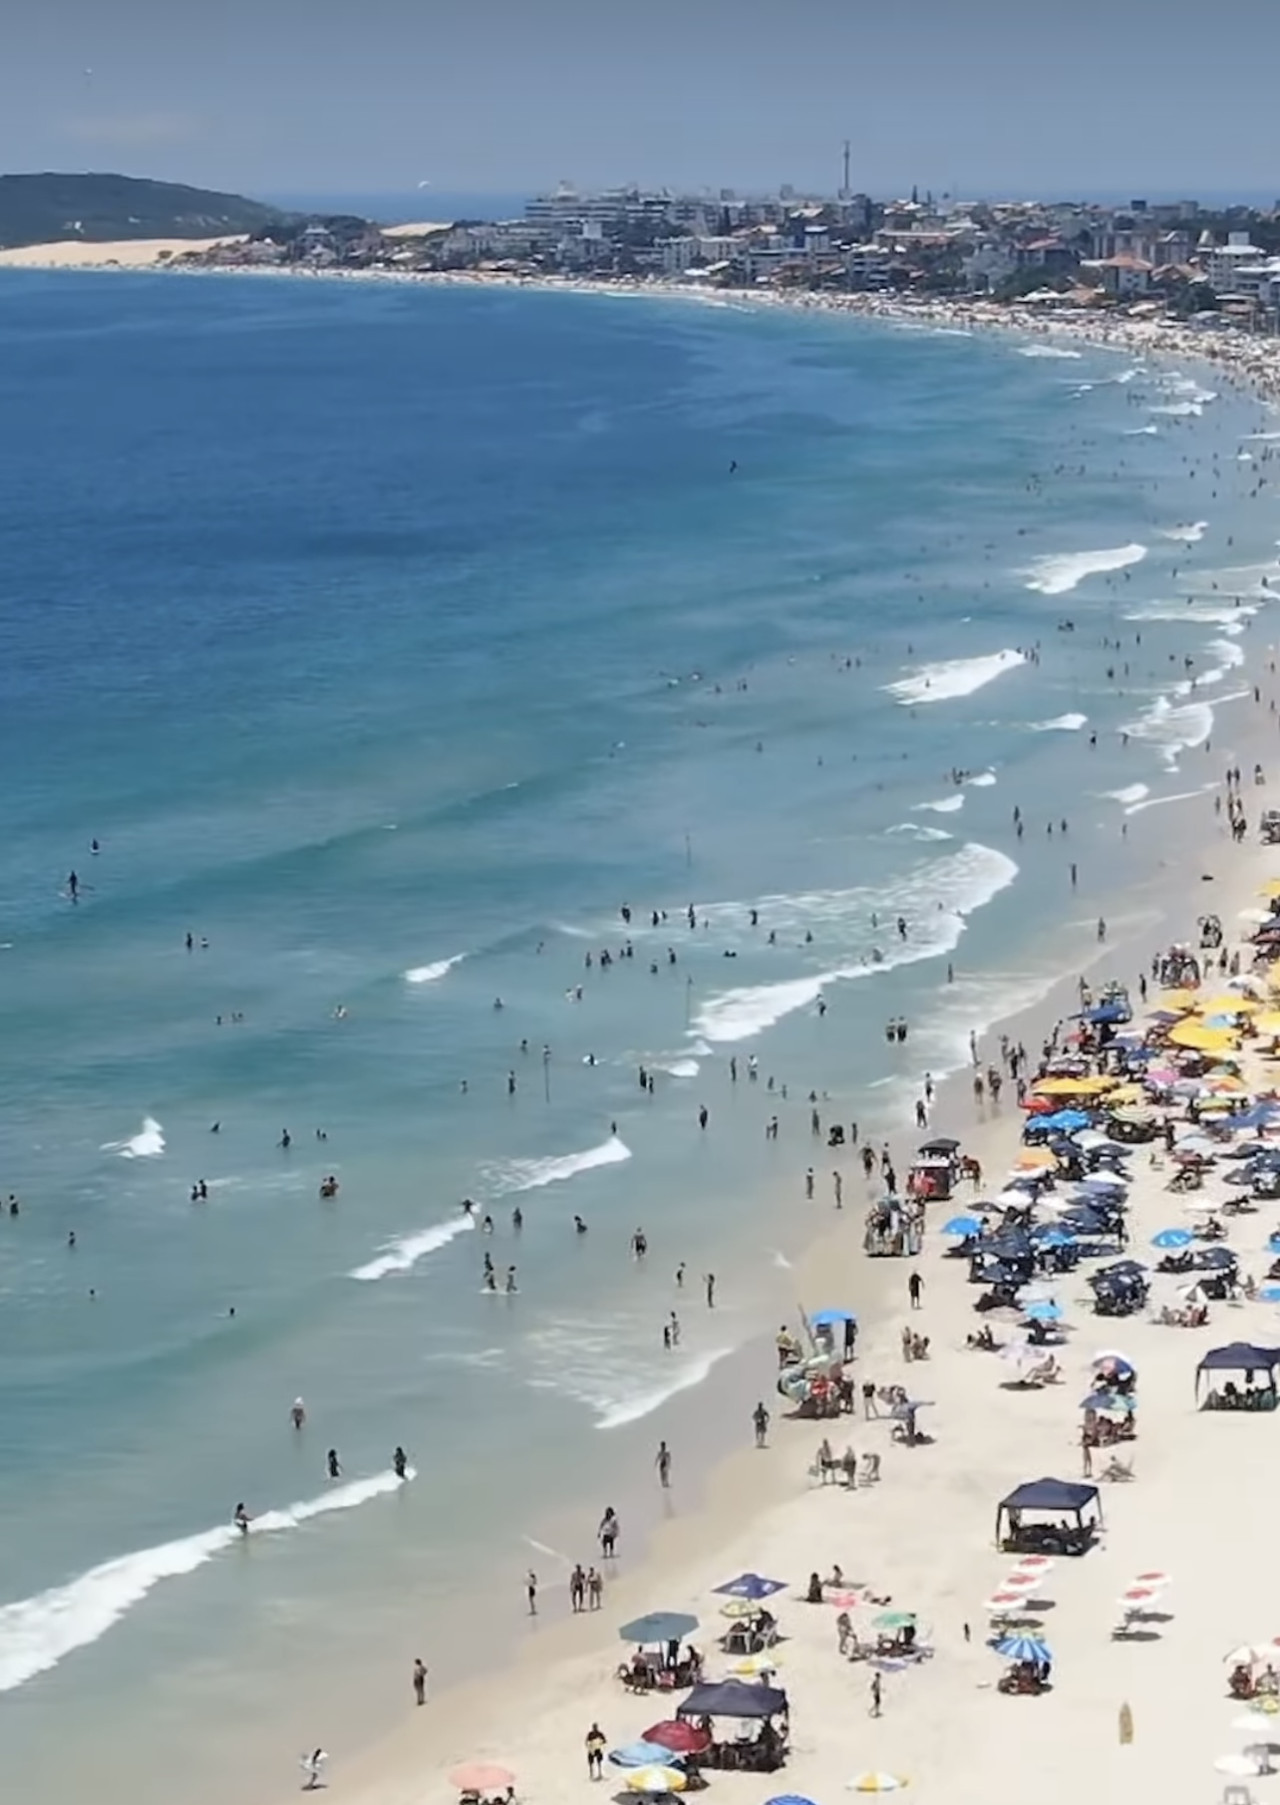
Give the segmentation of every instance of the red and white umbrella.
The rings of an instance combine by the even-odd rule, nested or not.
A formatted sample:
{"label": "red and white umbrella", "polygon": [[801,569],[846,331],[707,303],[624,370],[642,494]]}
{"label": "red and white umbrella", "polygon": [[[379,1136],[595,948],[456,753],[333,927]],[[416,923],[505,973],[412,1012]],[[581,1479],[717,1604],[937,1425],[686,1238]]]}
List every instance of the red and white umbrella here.
{"label": "red and white umbrella", "polygon": [[1128,1609],[1138,1609],[1159,1600],[1161,1593],[1157,1587],[1131,1586],[1120,1597],[1119,1604]]}
{"label": "red and white umbrella", "polygon": [[1037,1573],[1031,1573],[1015,1570],[1006,1576],[1001,1583],[1001,1591],[1014,1591],[1024,1594],[1041,1584],[1043,1576]]}
{"label": "red and white umbrella", "polygon": [[987,1601],[982,1608],[991,1615],[1005,1615],[1024,1607],[1026,1600],[1022,1593],[1005,1590],[994,1593]]}
{"label": "red and white umbrella", "polygon": [[1159,1570],[1149,1570],[1137,1574],[1132,1583],[1138,1586],[1162,1586],[1172,1583],[1171,1576],[1166,1572]]}
{"label": "red and white umbrella", "polygon": [[1053,1567],[1054,1563],[1050,1557],[1037,1555],[1026,1555],[1017,1562],[1017,1570],[1042,1574]]}

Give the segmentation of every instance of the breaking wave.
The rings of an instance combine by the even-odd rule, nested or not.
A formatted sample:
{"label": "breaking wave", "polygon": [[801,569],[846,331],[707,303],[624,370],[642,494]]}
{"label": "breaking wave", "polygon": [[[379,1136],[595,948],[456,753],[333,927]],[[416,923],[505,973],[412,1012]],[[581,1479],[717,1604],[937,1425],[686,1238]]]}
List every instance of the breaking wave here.
{"label": "breaking wave", "polygon": [[884,686],[887,693],[893,695],[900,705],[908,706],[949,700],[970,695],[1010,670],[1025,663],[1024,654],[1012,648],[992,654],[925,665],[912,675]]}
{"label": "breaking wave", "polygon": [[1046,595],[1058,595],[1072,592],[1086,577],[1120,570],[1142,561],[1147,556],[1147,546],[1132,542],[1124,546],[1096,551],[1045,556],[1036,560],[1025,574],[1028,579],[1025,587]]}

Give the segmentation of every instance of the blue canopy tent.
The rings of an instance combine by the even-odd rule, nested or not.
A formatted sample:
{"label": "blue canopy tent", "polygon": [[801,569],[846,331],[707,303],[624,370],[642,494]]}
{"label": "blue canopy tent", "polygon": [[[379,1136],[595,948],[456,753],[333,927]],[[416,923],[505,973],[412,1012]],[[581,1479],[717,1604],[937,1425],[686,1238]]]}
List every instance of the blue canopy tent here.
{"label": "blue canopy tent", "polygon": [[677,1720],[696,1719],[703,1716],[745,1719],[766,1719],[785,1711],[789,1705],[785,1690],[760,1684],[729,1679],[699,1685],[693,1688],[676,1710]]}
{"label": "blue canopy tent", "polygon": [[1101,1524],[1102,1514],[1099,1493],[1096,1486],[1047,1477],[1020,1485],[999,1503],[996,1524],[997,1545],[1003,1544],[1006,1520],[1011,1533],[1020,1526],[1022,1517],[1028,1513],[1074,1519],[1076,1528],[1081,1531],[1092,1524]]}
{"label": "blue canopy tent", "polygon": [[1246,1387],[1252,1388],[1253,1376],[1258,1373],[1264,1374],[1266,1383],[1261,1389],[1274,1394],[1276,1388],[1275,1371],[1280,1362],[1280,1349],[1263,1347],[1243,1342],[1237,1342],[1208,1351],[1199,1362],[1196,1373],[1196,1395],[1199,1400],[1202,1380],[1209,1374],[1220,1372],[1245,1374]]}

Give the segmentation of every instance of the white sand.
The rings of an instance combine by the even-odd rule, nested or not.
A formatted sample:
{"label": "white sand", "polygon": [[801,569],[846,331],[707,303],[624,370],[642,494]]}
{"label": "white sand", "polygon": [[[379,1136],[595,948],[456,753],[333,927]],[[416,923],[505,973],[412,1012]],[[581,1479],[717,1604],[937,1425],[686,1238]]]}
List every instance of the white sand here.
{"label": "white sand", "polygon": [[215,248],[245,242],[246,234],[200,239],[167,238],[91,243],[76,240],[0,249],[0,266],[39,269],[98,269],[106,267],[141,269],[153,267],[190,253],[203,253]]}

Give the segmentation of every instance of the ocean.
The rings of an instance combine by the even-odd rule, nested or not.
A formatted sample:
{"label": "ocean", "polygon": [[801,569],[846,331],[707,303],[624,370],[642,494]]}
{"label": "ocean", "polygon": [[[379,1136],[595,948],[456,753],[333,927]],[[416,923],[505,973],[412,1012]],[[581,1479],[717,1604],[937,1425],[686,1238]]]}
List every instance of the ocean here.
{"label": "ocean", "polygon": [[0,284],[0,740],[5,774],[0,882],[0,1195],[21,1200],[0,1222],[0,1707],[10,1784],[33,1802],[67,1798],[91,1760],[136,1805],[170,1795],[241,1801],[289,1778],[297,1747],[395,1719],[415,1653],[442,1679],[518,1637],[526,1566],[558,1591],[611,1497],[639,1541],[659,1436],[688,1471],[740,1437],[741,1359],[796,1302],[796,1255],[832,1218],[828,1122],[909,1148],[914,1098],[968,1058],[968,1040],[1042,996],[1094,946],[1099,914],[1123,927],[1189,799],[1219,775],[1277,573],[1268,415],[1204,372],[1125,356],[736,304],[369,282],[6,273]]}

